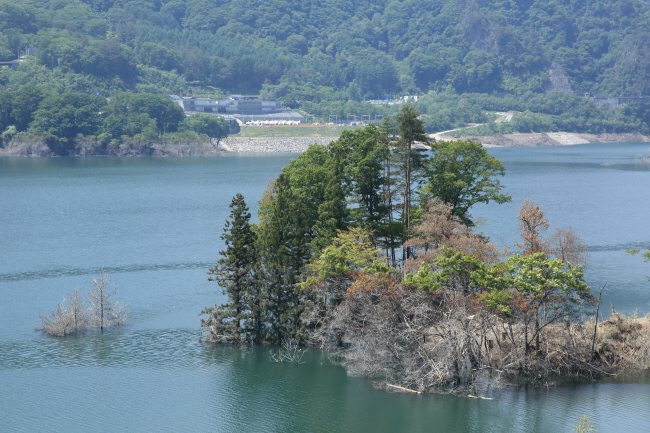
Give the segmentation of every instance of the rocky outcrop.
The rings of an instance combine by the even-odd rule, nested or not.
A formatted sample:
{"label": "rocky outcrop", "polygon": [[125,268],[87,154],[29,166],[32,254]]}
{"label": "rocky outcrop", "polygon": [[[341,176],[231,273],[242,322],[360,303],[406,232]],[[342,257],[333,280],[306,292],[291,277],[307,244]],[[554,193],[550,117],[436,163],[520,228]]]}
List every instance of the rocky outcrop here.
{"label": "rocky outcrop", "polygon": [[550,82],[546,88],[546,92],[554,92],[569,93],[573,93],[573,90],[568,78],[564,73],[562,67],[556,63],[552,63],[549,72],[549,76]]}
{"label": "rocky outcrop", "polygon": [[59,156],[107,156],[130,157],[181,157],[194,156],[199,157],[216,156],[220,154],[216,142],[184,142],[176,143],[170,142],[152,143],[135,140],[127,140],[120,143],[103,143],[90,139],[83,139],[75,142],[72,147],[66,147],[59,145],[49,145],[45,140],[23,141],[10,141],[0,148],[0,156],[48,157]]}
{"label": "rocky outcrop", "polygon": [[11,140],[11,141],[4,143],[4,147],[0,147],[0,156],[16,156],[39,157],[44,157],[57,156],[50,148],[44,140],[28,141]]}

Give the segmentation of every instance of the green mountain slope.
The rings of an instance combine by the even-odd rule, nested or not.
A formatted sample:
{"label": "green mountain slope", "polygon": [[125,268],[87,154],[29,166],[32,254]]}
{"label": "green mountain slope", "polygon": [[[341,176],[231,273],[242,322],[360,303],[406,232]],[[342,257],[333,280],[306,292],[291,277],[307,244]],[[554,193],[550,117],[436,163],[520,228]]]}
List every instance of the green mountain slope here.
{"label": "green mountain slope", "polygon": [[[0,0],[0,61],[13,60],[28,47],[37,47],[37,55],[14,70],[0,70],[0,86],[16,89],[30,82],[60,92],[76,92],[109,96],[123,91],[189,95],[190,87],[198,94],[215,96],[231,93],[258,93],[315,114],[360,112],[357,102],[394,95],[446,94],[451,95],[504,93],[515,96],[543,94],[551,88],[549,69],[553,66],[564,73],[572,90],[578,95],[605,96],[644,96],[649,94],[650,54],[650,5],[642,0],[523,0],[517,1],[397,0],[263,0],[85,0],[74,2],[63,0]],[[460,123],[485,121],[486,104],[477,105],[475,96],[469,103],[475,112],[446,105],[450,116],[464,118]],[[460,124],[440,121],[432,130]],[[426,104],[421,110],[433,117]],[[374,108],[365,111],[371,114],[382,111]]]}

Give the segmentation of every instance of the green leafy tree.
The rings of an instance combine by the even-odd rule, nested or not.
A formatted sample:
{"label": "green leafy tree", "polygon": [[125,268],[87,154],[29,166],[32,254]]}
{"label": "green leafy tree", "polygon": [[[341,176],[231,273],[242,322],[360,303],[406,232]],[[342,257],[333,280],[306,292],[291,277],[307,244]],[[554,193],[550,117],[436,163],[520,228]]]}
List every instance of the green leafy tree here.
{"label": "green leafy tree", "polygon": [[182,62],[180,57],[176,52],[165,46],[157,43],[149,42],[144,42],[140,48],[138,53],[140,58],[145,64],[165,70],[169,70],[170,71],[174,69],[180,70],[182,66]]}
{"label": "green leafy tree", "polygon": [[317,287],[319,291],[323,293],[324,304],[329,307],[334,306],[341,302],[347,289],[354,280],[356,274],[372,267],[379,267],[383,266],[378,261],[378,250],[374,248],[374,243],[370,234],[359,227],[354,227],[347,231],[339,231],[338,235],[332,240],[332,244],[324,248],[309,266],[309,271],[312,275],[304,282],[299,284],[301,288]]}
{"label": "green leafy tree", "polygon": [[382,194],[386,180],[384,176],[384,163],[388,156],[389,148],[383,140],[379,129],[373,126],[368,126],[362,129],[354,131],[344,131],[338,141],[345,150],[347,155],[348,161],[346,172],[353,203],[357,205],[352,211],[354,222],[369,231],[374,233],[386,222],[388,210],[384,203]]}
{"label": "green leafy tree", "polygon": [[19,131],[26,131],[33,119],[34,114],[46,94],[46,92],[40,87],[32,84],[28,84],[20,87],[15,93],[13,97],[11,116],[15,125]]}
{"label": "green leafy tree", "polygon": [[38,109],[34,114],[34,119],[30,126],[36,133],[45,133],[67,141],[72,141],[78,134],[87,135],[97,135],[102,122],[101,111],[106,105],[106,99],[100,96],[69,93],[47,98],[41,102]]}
{"label": "green leafy tree", "polygon": [[230,130],[228,122],[221,117],[213,115],[198,113],[199,114],[194,114],[187,118],[187,123],[192,130],[200,134],[206,134],[208,137],[220,140],[227,137]]}
{"label": "green leafy tree", "polygon": [[290,183],[290,189],[295,198],[301,201],[307,213],[309,230],[317,223],[318,217],[318,207],[323,203],[325,194],[326,187],[330,179],[330,173],[328,167],[329,154],[327,148],[316,145],[312,145],[295,159],[291,160],[288,165],[283,168],[282,172],[287,175],[286,178]]}
{"label": "green leafy tree", "polygon": [[14,117],[12,116],[13,92],[5,91],[0,91],[0,130],[4,131],[10,126],[14,126],[14,129],[16,129],[14,123]]}
{"label": "green leafy tree", "polygon": [[155,121],[156,127],[159,133],[174,132],[185,118],[184,113],[182,108],[167,97],[163,95],[157,95],[145,93],[137,94],[122,93],[111,97],[107,109],[108,117],[114,119],[112,123],[124,118],[119,116],[126,116],[126,117],[144,114]]}
{"label": "green leafy tree", "polygon": [[405,278],[405,284],[410,285],[414,285],[422,289],[430,291],[456,291],[464,294],[468,294],[476,291],[476,287],[472,280],[473,273],[483,268],[484,264],[475,256],[471,254],[465,254],[452,248],[443,247],[442,252],[434,260],[436,267],[436,272],[431,271],[431,266],[427,263],[423,263],[420,268],[417,274],[407,274]]}
{"label": "green leafy tree", "polygon": [[545,253],[540,252],[525,256],[515,254],[503,263],[498,263],[484,269],[474,277],[476,284],[486,291],[482,297],[483,301],[524,326],[525,338],[525,352],[529,354],[534,340],[536,350],[540,350],[540,333],[547,326],[569,320],[576,320],[582,305],[592,303],[594,298],[589,294],[590,289],[585,282],[582,266],[563,262],[559,259],[548,259]]}
{"label": "green leafy tree", "polygon": [[469,208],[477,203],[487,203],[494,201],[500,204],[511,201],[511,196],[501,193],[502,186],[496,176],[502,176],[506,173],[503,164],[496,158],[488,154],[479,142],[468,140],[456,140],[458,141],[438,142],[432,148],[432,155],[427,164],[426,173],[428,181],[422,190],[422,197],[427,198],[432,197],[440,199],[444,202],[452,205],[452,214],[458,216],[468,225],[473,224],[468,214]]}

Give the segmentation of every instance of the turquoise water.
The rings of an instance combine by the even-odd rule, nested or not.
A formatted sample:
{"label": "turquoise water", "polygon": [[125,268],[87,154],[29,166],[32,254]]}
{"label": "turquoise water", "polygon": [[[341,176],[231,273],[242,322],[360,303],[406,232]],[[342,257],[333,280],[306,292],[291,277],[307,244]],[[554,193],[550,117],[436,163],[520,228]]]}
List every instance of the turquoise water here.
{"label": "turquoise water", "polygon": [[[602,431],[650,431],[650,378],[635,376],[597,384],[584,384],[548,390],[506,391],[493,401],[397,394],[376,390],[369,379],[348,377],[343,369],[330,364],[324,354],[312,350],[301,365],[276,364],[269,361],[269,348],[240,349],[199,344],[198,314],[204,307],[224,300],[215,284],[207,282],[206,273],[222,246],[219,238],[232,196],[240,191],[253,209],[267,184],[294,155],[250,155],[207,159],[91,158],[0,158],[0,431],[97,431],[346,432],[438,431],[442,432],[567,431],[585,413]],[[625,312],[650,312],[650,265],[623,253],[627,248],[650,248],[650,168],[634,163],[634,155],[647,152],[648,143],[491,150],[508,168],[503,184],[513,197],[513,204],[476,206],[473,215],[487,218],[481,230],[501,245],[515,243],[518,208],[527,197],[539,203],[553,228],[571,226],[590,247],[591,261],[586,275],[593,288],[608,282],[604,304]],[[33,331],[40,314],[47,314],[76,286],[86,292],[94,273],[103,266],[118,286],[117,298],[127,305],[132,319],[129,326],[103,334],[89,333],[79,337],[54,339]]]}

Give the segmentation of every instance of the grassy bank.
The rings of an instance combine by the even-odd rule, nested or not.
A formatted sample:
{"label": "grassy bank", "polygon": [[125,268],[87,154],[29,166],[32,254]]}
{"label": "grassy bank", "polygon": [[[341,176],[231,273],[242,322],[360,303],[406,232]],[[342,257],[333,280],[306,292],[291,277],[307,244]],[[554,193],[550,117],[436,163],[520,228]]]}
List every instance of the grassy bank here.
{"label": "grassy bank", "polygon": [[353,130],[359,127],[324,125],[280,125],[278,126],[242,126],[242,130],[239,134],[233,135],[233,137],[252,138],[288,138],[311,137],[339,137],[344,130]]}

